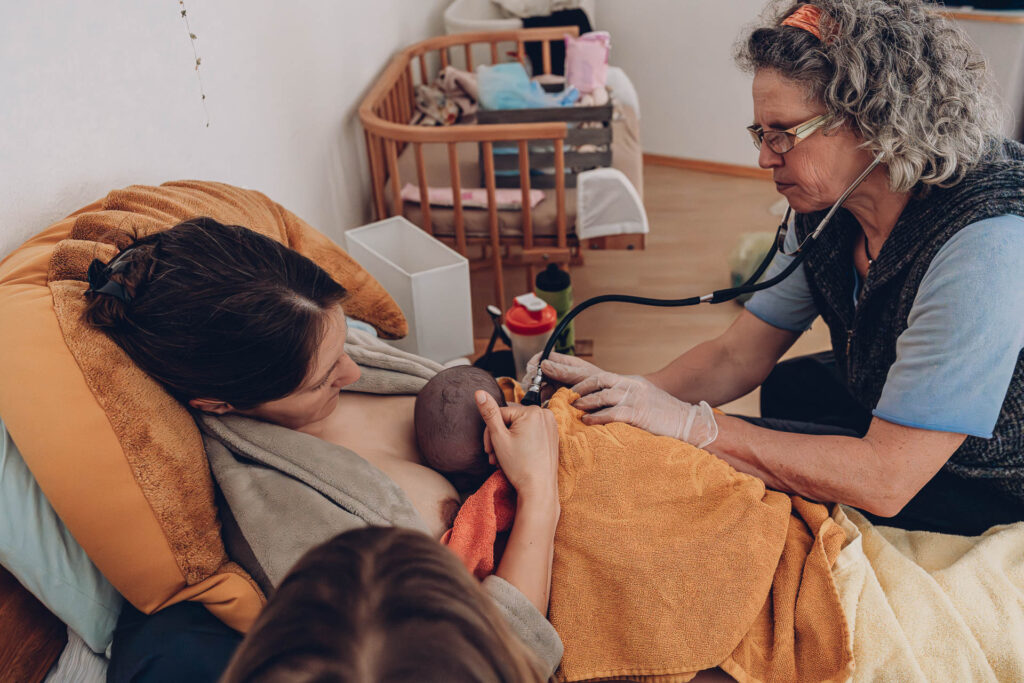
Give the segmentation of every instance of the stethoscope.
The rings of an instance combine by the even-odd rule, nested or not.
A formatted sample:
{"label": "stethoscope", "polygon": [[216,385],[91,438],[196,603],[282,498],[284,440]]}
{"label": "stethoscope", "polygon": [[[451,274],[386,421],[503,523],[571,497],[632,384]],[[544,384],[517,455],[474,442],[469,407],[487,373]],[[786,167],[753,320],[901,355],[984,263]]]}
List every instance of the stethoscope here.
{"label": "stethoscope", "polygon": [[[692,306],[702,303],[716,304],[732,300],[741,295],[767,289],[779,283],[795,271],[803,261],[808,251],[830,220],[854,190],[860,185],[882,160],[882,155],[878,153],[871,163],[850,185],[838,199],[812,232],[806,236],[792,253],[786,253],[781,249],[787,233],[792,210],[789,206],[778,228],[772,247],[751,276],[739,286],[715,291],[709,294],[681,299],[660,299],[618,294],[601,295],[587,299],[569,311],[556,327],[547,342],[542,352],[536,373],[521,403],[525,405],[541,405],[540,392],[543,376],[540,365],[551,353],[557,340],[570,322],[582,311],[598,303],[611,302],[622,302],[649,306],[670,307]],[[763,282],[757,282],[777,252],[793,257],[788,266],[773,277]]]}

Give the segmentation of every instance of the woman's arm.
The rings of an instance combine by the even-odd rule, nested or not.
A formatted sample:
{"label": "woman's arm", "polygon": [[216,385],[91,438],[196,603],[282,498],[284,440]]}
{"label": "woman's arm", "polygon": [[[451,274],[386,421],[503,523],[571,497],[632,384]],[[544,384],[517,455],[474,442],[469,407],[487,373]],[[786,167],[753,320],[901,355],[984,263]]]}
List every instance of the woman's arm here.
{"label": "woman's arm", "polygon": [[520,590],[542,614],[547,615],[550,590],[554,543],[554,534],[559,514],[559,505],[556,493],[553,498],[545,496],[535,497],[519,494],[515,519],[503,554],[495,573]]}
{"label": "woman's arm", "polygon": [[691,403],[706,401],[715,407],[745,395],[761,384],[779,359],[799,337],[799,333],[778,328],[766,323],[744,309],[728,329],[716,338],[699,344],[681,355],[662,369],[645,376],[651,383],[679,399]]}
{"label": "woman's arm", "polygon": [[[799,333],[775,327],[744,310],[724,333],[685,352],[664,368],[643,378],[656,387],[681,400],[691,403],[706,401],[712,405],[721,405],[748,393],[761,383],[782,355],[799,338]],[[547,378],[572,387],[582,395],[599,388],[610,388],[618,376],[576,357],[554,353],[541,366]],[[531,379],[539,354],[530,360],[527,375]],[[615,404],[610,400],[600,405],[610,406]],[[593,404],[584,409],[593,410],[599,406]],[[598,375],[605,375],[604,379],[598,380]]]}
{"label": "woman's arm", "polygon": [[475,395],[480,412],[486,424],[485,447],[493,464],[498,464],[517,492],[517,508],[514,522],[496,574],[519,590],[546,616],[548,607],[555,532],[560,514],[557,483],[558,453],[557,425],[550,411],[518,405],[499,407],[489,394],[479,390]]}
{"label": "woman's arm", "polygon": [[771,488],[798,494],[813,500],[848,504],[883,517],[895,516],[937,472],[963,442],[966,435],[908,427],[874,418],[864,438],[788,433],[765,429],[735,417],[719,415],[719,437],[707,448],[738,470],[759,477]]}
{"label": "woman's arm", "polygon": [[721,404],[748,393],[766,377],[778,359],[798,339],[799,333],[773,327],[744,310],[725,333],[688,351],[660,371],[647,377],[616,375],[575,357],[553,354],[542,366],[546,377],[569,385],[581,396],[573,405],[589,413],[581,419],[589,425],[625,422],[655,434],[673,437],[703,447],[718,437],[718,429],[709,404]]}

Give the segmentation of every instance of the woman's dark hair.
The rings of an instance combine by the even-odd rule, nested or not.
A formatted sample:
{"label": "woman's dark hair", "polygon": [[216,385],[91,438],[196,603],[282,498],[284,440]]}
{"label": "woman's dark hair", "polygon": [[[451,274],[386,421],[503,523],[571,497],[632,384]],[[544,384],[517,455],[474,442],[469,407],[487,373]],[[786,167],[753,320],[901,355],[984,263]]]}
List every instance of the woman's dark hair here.
{"label": "woman's dark hair", "polygon": [[420,532],[395,528],[373,527],[344,533],[306,553],[285,577],[234,656],[220,683],[249,681],[377,683],[388,682],[447,683],[452,681],[525,683],[545,681],[539,661],[513,633],[486,592],[450,551]]}
{"label": "woman's dark hair", "polygon": [[122,285],[128,296],[122,297],[88,291],[84,319],[110,336],[142,370],[162,383],[178,401],[206,398],[224,401],[242,410],[288,395],[304,381],[326,329],[327,313],[345,297],[346,290],[309,259],[271,239],[241,226],[225,226],[210,218],[198,218],[137,240],[121,251],[101,277]]}

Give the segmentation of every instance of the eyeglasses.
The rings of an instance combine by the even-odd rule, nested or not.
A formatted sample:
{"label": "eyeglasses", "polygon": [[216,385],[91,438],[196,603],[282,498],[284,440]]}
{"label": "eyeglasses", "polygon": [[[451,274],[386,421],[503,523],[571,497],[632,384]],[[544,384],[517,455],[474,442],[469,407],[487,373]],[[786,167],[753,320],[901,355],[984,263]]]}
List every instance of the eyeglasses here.
{"label": "eyeglasses", "polygon": [[759,125],[751,125],[746,128],[752,138],[755,148],[761,150],[762,143],[767,145],[771,151],[782,156],[794,148],[796,144],[812,134],[829,120],[829,114],[822,114],[786,130],[765,130]]}

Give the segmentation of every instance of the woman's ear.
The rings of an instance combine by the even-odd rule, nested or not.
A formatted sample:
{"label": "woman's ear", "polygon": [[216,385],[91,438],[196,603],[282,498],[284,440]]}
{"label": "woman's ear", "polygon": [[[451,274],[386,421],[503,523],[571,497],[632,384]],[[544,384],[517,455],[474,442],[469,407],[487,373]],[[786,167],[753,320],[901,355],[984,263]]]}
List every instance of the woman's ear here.
{"label": "woman's ear", "polygon": [[236,412],[232,405],[226,402],[213,399],[197,398],[187,401],[191,407],[206,413],[221,415]]}

